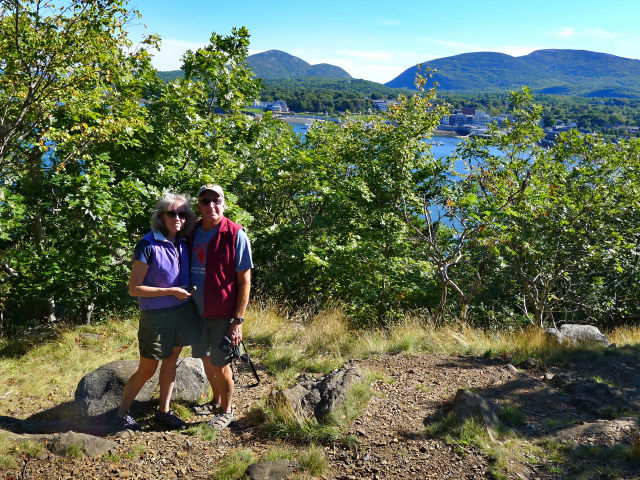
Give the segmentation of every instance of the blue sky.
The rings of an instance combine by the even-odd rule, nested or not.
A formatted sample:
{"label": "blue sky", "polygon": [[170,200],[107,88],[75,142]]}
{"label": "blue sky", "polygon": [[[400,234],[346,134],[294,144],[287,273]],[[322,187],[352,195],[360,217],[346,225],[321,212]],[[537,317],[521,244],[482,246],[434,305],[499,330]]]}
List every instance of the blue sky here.
{"label": "blue sky", "polygon": [[394,78],[407,68],[421,62],[467,52],[494,51],[519,56],[544,48],[581,49],[607,53],[640,60],[640,0],[536,0],[459,0],[452,2],[393,0],[294,1],[218,0],[131,0],[128,6],[139,9],[142,20],[130,30],[134,39],[139,37],[145,24],[149,33],[158,33],[163,39],[163,49],[155,54],[154,65],[160,70],[179,69],[181,55],[188,48],[194,49],[206,44],[212,32],[228,34],[233,26],[247,26],[251,34],[250,54],[273,49],[283,50],[312,64],[329,63],[341,67],[354,77],[385,83]]}

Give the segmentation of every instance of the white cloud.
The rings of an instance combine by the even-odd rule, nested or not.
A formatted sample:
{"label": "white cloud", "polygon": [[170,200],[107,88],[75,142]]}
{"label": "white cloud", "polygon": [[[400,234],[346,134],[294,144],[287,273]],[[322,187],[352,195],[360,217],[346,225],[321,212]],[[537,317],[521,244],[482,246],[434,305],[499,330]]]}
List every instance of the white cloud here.
{"label": "white cloud", "polygon": [[577,29],[573,27],[565,27],[557,31],[545,32],[545,34],[553,37],[566,38],[583,38],[602,39],[609,40],[621,38],[627,36],[627,33],[613,32],[598,28]]}
{"label": "white cloud", "polygon": [[493,51],[495,51],[516,57],[527,55],[532,52],[541,49],[545,47],[538,47],[516,46],[500,46]]}
{"label": "white cloud", "polygon": [[555,36],[562,37],[571,37],[576,35],[576,30],[571,27],[567,27],[557,32],[555,32]]}

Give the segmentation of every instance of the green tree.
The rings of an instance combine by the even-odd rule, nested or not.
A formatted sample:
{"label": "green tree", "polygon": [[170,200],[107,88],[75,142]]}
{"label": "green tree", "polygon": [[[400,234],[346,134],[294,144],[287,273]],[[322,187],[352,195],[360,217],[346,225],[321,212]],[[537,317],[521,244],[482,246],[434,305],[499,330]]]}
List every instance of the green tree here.
{"label": "green tree", "polygon": [[[159,80],[144,48],[156,45],[157,37],[151,37],[137,49],[132,49],[124,29],[132,16],[121,1],[87,1],[66,2],[62,8],[43,2],[6,2],[2,15],[3,58],[0,94],[2,139],[0,202],[0,249],[2,256],[0,283],[4,324],[14,326],[56,315],[87,321],[93,309],[132,305],[125,288],[132,245],[148,227],[149,208],[162,190],[195,191],[201,183],[213,181],[226,185],[234,178],[248,154],[251,140],[262,127],[259,122],[252,122],[238,111],[258,88],[245,63],[248,41],[247,29],[240,29],[227,36],[212,35],[212,45],[184,56],[189,77],[165,84]],[[238,218],[249,218],[236,208]]]}
{"label": "green tree", "polygon": [[[91,309],[91,297],[100,296],[100,290],[109,288],[113,274],[123,262],[122,239],[124,209],[111,193],[112,172],[99,163],[112,144],[135,148],[135,133],[145,128],[146,112],[139,102],[145,92],[145,72],[149,71],[149,57],[143,49],[131,49],[124,27],[132,16],[119,1],[71,1],[58,8],[46,1],[3,1],[0,19],[0,47],[3,53],[0,63],[0,192],[2,216],[0,231],[3,270],[16,272],[3,277],[3,292],[10,314],[28,318],[38,313],[53,316],[57,298],[68,297],[68,304],[87,314]],[[154,37],[144,42],[153,45]]]}

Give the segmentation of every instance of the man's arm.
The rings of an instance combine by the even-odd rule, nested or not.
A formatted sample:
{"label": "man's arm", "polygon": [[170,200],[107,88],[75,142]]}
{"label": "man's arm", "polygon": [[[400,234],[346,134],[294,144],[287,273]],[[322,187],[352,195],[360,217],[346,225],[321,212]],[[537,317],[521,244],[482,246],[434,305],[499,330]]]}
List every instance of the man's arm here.
{"label": "man's arm", "polygon": [[236,272],[237,280],[237,290],[236,307],[235,316],[244,318],[249,299],[251,280],[251,269]]}
{"label": "man's arm", "polygon": [[[248,270],[237,271],[237,291],[235,317],[239,317],[244,318],[249,299],[251,279],[251,269],[246,269]],[[242,339],[242,324],[236,324],[234,321],[229,328],[228,335],[231,340],[233,346],[238,345]]]}

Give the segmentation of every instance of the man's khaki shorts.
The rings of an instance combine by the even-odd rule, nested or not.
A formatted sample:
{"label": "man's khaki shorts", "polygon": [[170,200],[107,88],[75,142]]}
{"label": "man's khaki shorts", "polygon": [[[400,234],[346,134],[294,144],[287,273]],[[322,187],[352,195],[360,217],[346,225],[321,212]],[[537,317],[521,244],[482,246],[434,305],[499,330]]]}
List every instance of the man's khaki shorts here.
{"label": "man's khaki shorts", "polygon": [[212,364],[216,366],[224,366],[231,363],[231,357],[227,356],[225,352],[220,347],[225,336],[233,320],[234,319],[202,319],[203,329],[203,333],[201,339],[192,345],[192,357],[199,358],[209,356]]}
{"label": "man's khaki shorts", "polygon": [[195,305],[192,300],[184,304],[174,307],[141,311],[140,316],[138,334],[139,349],[141,357],[157,360],[171,357],[174,347],[191,345],[201,337],[201,326]]}

